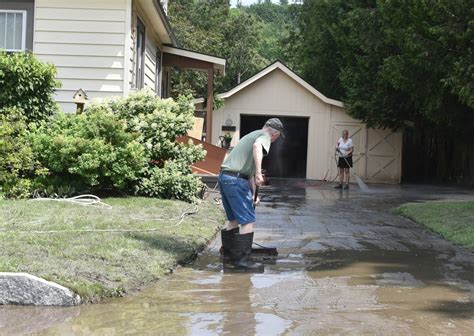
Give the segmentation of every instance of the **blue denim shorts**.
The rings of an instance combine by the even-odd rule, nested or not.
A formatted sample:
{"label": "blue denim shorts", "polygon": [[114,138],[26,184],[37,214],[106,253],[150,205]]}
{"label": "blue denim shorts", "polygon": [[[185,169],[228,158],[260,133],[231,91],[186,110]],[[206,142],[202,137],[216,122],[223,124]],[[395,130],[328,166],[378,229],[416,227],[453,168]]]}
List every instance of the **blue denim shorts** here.
{"label": "blue denim shorts", "polygon": [[218,180],[224,208],[229,221],[237,221],[237,223],[242,225],[255,222],[255,212],[252,193],[250,186],[249,181],[245,179],[226,175],[220,174]]}

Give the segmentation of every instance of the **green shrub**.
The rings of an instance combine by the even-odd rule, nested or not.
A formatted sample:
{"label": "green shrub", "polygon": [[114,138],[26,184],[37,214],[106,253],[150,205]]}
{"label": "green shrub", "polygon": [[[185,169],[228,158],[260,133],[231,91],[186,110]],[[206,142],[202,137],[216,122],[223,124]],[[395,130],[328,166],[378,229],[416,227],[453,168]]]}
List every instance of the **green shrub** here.
{"label": "green shrub", "polygon": [[[180,97],[175,101],[172,99],[162,99],[158,98],[150,91],[144,90],[132,94],[127,97],[111,99],[98,104],[91,105],[87,110],[89,113],[96,110],[107,110],[117,115],[126,121],[128,131],[135,132],[140,134],[140,140],[146,147],[153,159],[165,161],[170,158],[173,159],[177,154],[178,145],[176,142],[176,138],[186,134],[188,130],[192,128],[194,120],[194,106],[188,98]],[[189,163],[192,163],[194,158],[190,158]]]}
{"label": "green shrub", "polygon": [[99,189],[111,189],[125,191],[132,190],[147,164],[148,158],[144,148],[137,139],[139,135],[126,131],[125,124],[118,116],[103,110],[97,110],[79,115],[70,115],[61,113],[49,123],[38,128],[33,138],[34,149],[43,165],[47,167],[52,174],[42,181],[44,185],[56,191],[61,188],[62,193],[73,193]]}
{"label": "green shrub", "polygon": [[0,50],[0,110],[9,107],[17,107],[21,109],[25,115],[28,122],[33,122],[45,119],[57,111],[57,105],[54,99],[53,95],[55,88],[59,86],[59,82],[55,80],[56,72],[55,67],[50,64],[46,64],[40,61],[32,53],[14,53],[8,54]]}
{"label": "green shrub", "polygon": [[60,113],[48,120],[40,122],[28,128],[25,117],[19,108],[9,108],[2,115],[0,151],[3,164],[0,169],[1,174],[0,183],[6,196],[27,197],[35,190],[47,195],[55,194],[66,196],[84,192],[105,191],[132,193],[148,196],[177,199],[191,201],[203,186],[198,177],[191,174],[191,164],[204,158],[205,153],[200,145],[177,143],[176,138],[183,135],[193,126],[193,106],[187,98],[181,98],[176,101],[169,99],[163,100],[148,92],[139,92],[125,98],[118,98],[91,105],[82,115],[71,115]]}
{"label": "green shrub", "polygon": [[191,201],[196,195],[202,187],[201,181],[193,175],[189,173],[182,173],[179,166],[176,162],[170,160],[166,162],[162,168],[154,167],[147,168],[146,176],[142,178],[137,186],[137,194],[140,195],[170,199],[177,199],[187,201]]}
{"label": "green shrub", "polygon": [[134,93],[127,97],[113,99],[89,106],[85,113],[92,113],[96,111],[108,111],[120,117],[125,121],[127,130],[138,135],[138,139],[146,150],[149,163],[136,187],[136,193],[141,195],[180,199],[190,201],[202,187],[200,180],[195,176],[191,174],[191,164],[204,159],[205,153],[202,147],[191,144],[176,143],[176,138],[186,134],[189,129],[193,127],[194,106],[188,97],[180,97],[175,101],[171,99],[159,99],[151,92],[145,90]]}
{"label": "green shrub", "polygon": [[29,197],[33,190],[35,177],[45,175],[47,171],[40,166],[32,149],[29,139],[29,128],[22,110],[18,108],[5,108],[0,110],[0,189],[6,197],[15,198]]}

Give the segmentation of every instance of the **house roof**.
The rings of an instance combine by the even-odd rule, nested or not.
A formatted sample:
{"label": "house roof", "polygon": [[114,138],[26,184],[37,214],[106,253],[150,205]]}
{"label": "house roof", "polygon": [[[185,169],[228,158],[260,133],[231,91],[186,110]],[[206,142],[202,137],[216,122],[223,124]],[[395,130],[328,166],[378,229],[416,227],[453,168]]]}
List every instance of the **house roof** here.
{"label": "house roof", "polygon": [[220,57],[188,50],[186,49],[169,46],[163,46],[163,52],[169,54],[183,57],[197,60],[213,64],[213,68],[220,74],[224,76],[225,74],[226,59]]}
{"label": "house roof", "polygon": [[[340,107],[344,106],[342,102],[337,100],[332,99],[327,97],[317,90],[285,65],[280,61],[276,61],[259,72],[250,78],[236,86],[230,90],[224,93],[218,95],[218,97],[224,99],[228,98],[242,90],[265,76],[278,69],[294,80],[303,87],[315,96],[324,102],[328,104]],[[200,103],[204,101],[204,99],[196,99],[194,103]]]}
{"label": "house roof", "polygon": [[170,44],[174,46],[179,46],[170,23],[166,14],[159,0],[138,0],[140,4],[143,8],[145,12],[149,17],[156,31],[163,43]]}

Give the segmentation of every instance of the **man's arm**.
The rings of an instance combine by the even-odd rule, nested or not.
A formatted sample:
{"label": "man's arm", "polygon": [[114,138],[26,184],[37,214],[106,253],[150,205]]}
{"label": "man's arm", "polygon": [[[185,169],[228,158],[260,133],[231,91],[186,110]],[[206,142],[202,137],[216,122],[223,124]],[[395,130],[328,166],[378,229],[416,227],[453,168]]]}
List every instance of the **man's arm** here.
{"label": "man's arm", "polygon": [[255,178],[250,176],[249,183],[251,187],[254,203],[256,206],[260,201],[260,197],[256,197],[256,193],[257,187],[255,182]]}
{"label": "man's arm", "polygon": [[255,174],[255,182],[257,186],[261,186],[263,184],[264,180],[262,174],[262,168],[261,168],[263,156],[263,149],[261,144],[257,141],[255,141],[253,145],[253,156],[255,164],[256,173]]}

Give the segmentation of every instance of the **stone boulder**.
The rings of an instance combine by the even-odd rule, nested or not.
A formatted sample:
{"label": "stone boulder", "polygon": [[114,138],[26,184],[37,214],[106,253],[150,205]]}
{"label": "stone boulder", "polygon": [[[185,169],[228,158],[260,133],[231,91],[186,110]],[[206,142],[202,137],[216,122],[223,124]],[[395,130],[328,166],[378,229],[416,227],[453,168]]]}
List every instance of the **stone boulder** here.
{"label": "stone boulder", "polygon": [[57,284],[26,273],[10,273],[0,272],[0,304],[5,305],[7,304],[45,306],[71,306],[80,304],[81,300],[79,296],[67,288]]}

